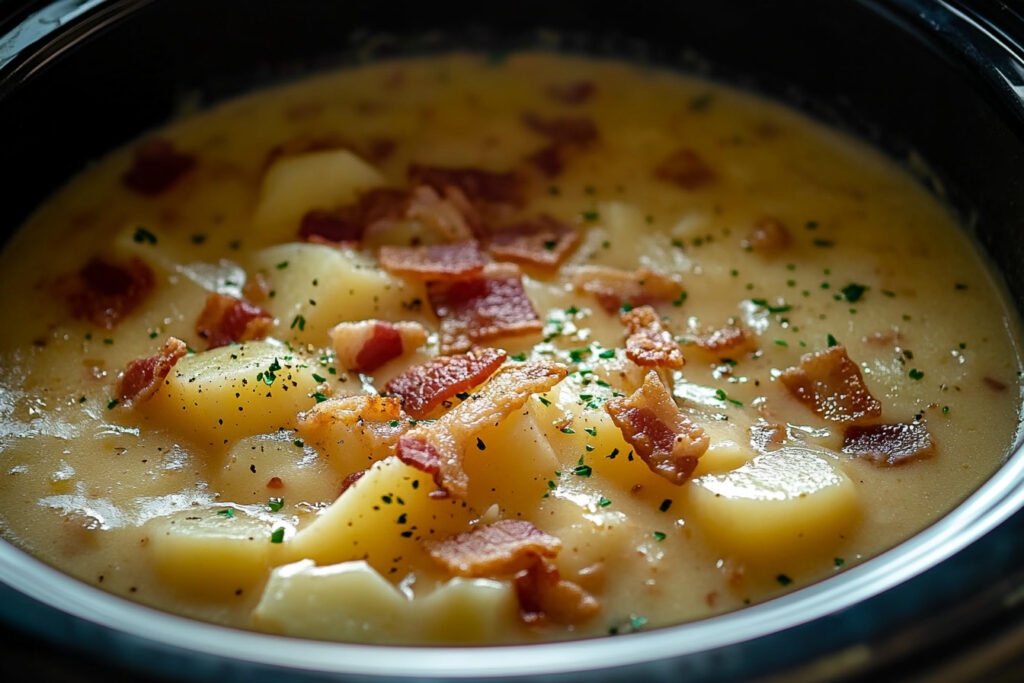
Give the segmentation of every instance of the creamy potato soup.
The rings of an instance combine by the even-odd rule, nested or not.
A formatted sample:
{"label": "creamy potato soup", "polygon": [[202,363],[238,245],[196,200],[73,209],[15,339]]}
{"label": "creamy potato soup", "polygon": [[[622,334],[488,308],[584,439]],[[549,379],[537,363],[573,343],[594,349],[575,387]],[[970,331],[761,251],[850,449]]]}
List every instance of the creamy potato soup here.
{"label": "creamy potato soup", "polygon": [[622,63],[525,52],[498,60],[464,54],[371,64],[256,93],[177,122],[96,163],[51,198],[7,244],[0,269],[3,321],[0,339],[0,517],[5,539],[93,586],[158,608],[227,625],[310,638],[389,643],[502,643],[624,634],[736,610],[834,575],[904,540],[948,511],[993,473],[1016,438],[1020,405],[1018,321],[991,272],[942,204],[881,154],[780,106],[701,80]]}

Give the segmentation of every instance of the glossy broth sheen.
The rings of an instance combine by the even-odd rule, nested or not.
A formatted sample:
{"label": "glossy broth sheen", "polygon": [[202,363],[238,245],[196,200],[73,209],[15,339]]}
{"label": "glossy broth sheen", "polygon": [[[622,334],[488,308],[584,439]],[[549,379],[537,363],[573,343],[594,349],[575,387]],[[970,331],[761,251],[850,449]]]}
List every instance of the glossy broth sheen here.
{"label": "glossy broth sheen", "polygon": [[[214,622],[312,637],[379,642],[515,642],[621,633],[697,619],[757,602],[835,574],[897,544],[950,510],[997,469],[1016,437],[1020,407],[1018,323],[997,281],[943,205],[879,153],[782,107],[707,82],[627,64],[540,54],[515,54],[498,63],[467,54],[379,63],[320,76],[239,99],[171,124],[158,135],[196,157],[196,165],[167,191],[150,198],[122,184],[133,150],[115,151],[53,196],[9,243],[0,260],[0,295],[5,304],[0,342],[0,518],[6,539],[93,586],[160,608]],[[577,623],[522,624],[507,575],[453,581],[414,538],[395,556],[371,540],[394,531],[366,529],[366,544],[345,546],[345,525],[324,540],[294,541],[337,498],[342,479],[383,455],[322,446],[292,429],[294,412],[314,407],[316,393],[338,396],[376,386],[437,354],[436,339],[364,377],[336,365],[327,328],[350,319],[414,320],[436,333],[438,325],[418,281],[381,273],[375,263],[376,245],[434,239],[415,223],[365,242],[359,254],[322,245],[296,246],[298,221],[265,217],[270,150],[347,147],[365,156],[376,143],[380,158],[370,160],[390,186],[405,187],[409,163],[519,171],[526,177],[524,216],[545,212],[579,229],[583,239],[559,270],[524,267],[526,292],[545,325],[543,333],[486,343],[526,357],[555,359],[570,368],[570,377],[479,437],[487,449],[467,449],[470,491],[465,501],[404,501],[410,505],[443,505],[448,525],[418,532],[438,538],[503,518],[525,519],[562,540],[557,568],[601,603],[597,615]],[[624,356],[622,323],[568,284],[572,269],[585,264],[633,270],[639,266],[679,278],[687,297],[658,305],[688,362],[672,383],[679,404],[712,438],[692,481],[675,486],[629,456],[607,414],[586,404],[635,389],[643,375]],[[289,371],[305,377],[286,416],[254,394],[242,408],[268,417],[255,432],[214,425],[235,398],[195,394],[194,405],[180,406],[161,393],[133,409],[114,404],[118,375],[132,359],[151,356],[171,334],[204,353],[194,325],[210,290],[235,294],[259,276],[274,293],[259,304],[277,319],[269,335],[291,347],[252,342],[222,350],[225,369],[250,357],[289,358]],[[884,468],[841,452],[844,425],[822,419],[788,393],[776,375],[833,341],[844,344],[890,424],[924,421],[935,445],[934,456]],[[55,284],[95,256],[143,259],[155,272],[156,287],[138,308],[109,330],[72,316]],[[525,159],[549,142],[523,122],[524,115],[590,117],[600,140],[569,151],[561,174],[548,178]],[[758,456],[748,430],[758,420],[785,426],[791,467],[742,479],[727,476]],[[751,331],[758,349],[723,361],[689,344],[690,336],[731,322]],[[678,148],[694,151],[713,172],[713,179],[690,189],[656,177],[654,168]],[[306,585],[279,570],[273,592],[263,593],[272,569],[305,558],[324,566],[367,559]],[[749,247],[752,228],[767,216],[785,225],[791,243],[770,254]],[[330,279],[341,266],[371,281],[350,287],[351,299],[319,300],[317,274]],[[577,104],[558,101],[549,88],[591,82],[594,91]],[[285,488],[266,489],[269,476],[280,477]],[[821,489],[830,476],[842,493]],[[398,504],[386,523],[400,524]]]}

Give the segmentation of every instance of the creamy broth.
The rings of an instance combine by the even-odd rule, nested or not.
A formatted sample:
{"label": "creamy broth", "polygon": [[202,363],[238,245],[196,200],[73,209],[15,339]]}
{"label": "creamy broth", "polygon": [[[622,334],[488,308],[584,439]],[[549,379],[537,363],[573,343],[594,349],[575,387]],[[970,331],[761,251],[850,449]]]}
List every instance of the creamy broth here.
{"label": "creamy broth", "polygon": [[[994,275],[943,205],[880,153],[776,104],[700,80],[628,64],[524,52],[501,61],[458,55],[379,63],[324,75],[234,100],[174,123],[155,135],[195,161],[161,191],[146,194],[124,182],[137,148],[120,150],[97,162],[50,199],[11,240],[0,259],[0,295],[6,304],[0,342],[0,517],[6,539],[89,584],[161,609],[233,626],[317,638],[382,642],[523,642],[622,633],[688,621],[753,604],[836,574],[906,539],[951,509],[996,470],[1016,438],[1020,405],[1019,323]],[[409,165],[514,172],[524,201],[483,207],[489,228],[549,214],[579,238],[556,267],[520,262],[523,289],[539,320],[530,332],[492,336],[476,345],[507,351],[506,369],[522,363],[559,363],[569,374],[458,444],[466,487],[439,498],[438,478],[394,457],[395,443],[337,419],[314,420],[343,397],[380,392],[396,377],[447,352],[429,279],[380,267],[379,247],[454,241],[438,211],[462,207],[438,189],[443,203],[366,231],[360,243],[340,246],[300,239],[300,224],[310,211],[350,206],[375,187],[414,188]],[[668,277],[670,293],[650,301],[685,358],[685,367],[656,372],[686,423],[703,429],[708,446],[680,484],[652,471],[606,409],[635,393],[648,373],[627,356],[625,322],[580,282],[590,266],[649,271],[630,280],[642,288]],[[591,606],[560,617],[550,605],[531,621],[511,565],[460,577],[436,556],[439,542],[503,520],[524,520],[562,544],[542,562]],[[828,419],[828,409],[800,400],[787,369],[844,347],[879,410],[852,419]],[[75,308],[83,270],[92,258],[149,268],[154,285],[109,329]],[[338,323],[368,319],[417,322],[429,336],[372,371],[353,372],[338,356],[329,331]],[[266,336],[208,350],[196,324],[212,292],[248,300],[270,316]],[[932,444],[891,467],[856,452],[856,428],[898,424]],[[149,398],[123,397],[120,376],[133,360],[152,357],[171,336],[190,347]],[[446,429],[443,416],[487,393],[485,384],[460,391],[420,420],[407,413],[378,420],[380,430]],[[713,331],[742,335],[715,351]],[[340,495],[346,477],[370,469]],[[561,254],[553,239],[540,250]]]}

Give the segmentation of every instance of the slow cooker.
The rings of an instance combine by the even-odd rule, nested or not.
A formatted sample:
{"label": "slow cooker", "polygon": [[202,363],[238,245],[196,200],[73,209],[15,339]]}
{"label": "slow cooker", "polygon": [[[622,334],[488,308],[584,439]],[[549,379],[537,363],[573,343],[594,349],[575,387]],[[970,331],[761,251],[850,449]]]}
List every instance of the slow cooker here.
{"label": "slow cooker", "polygon": [[[46,196],[92,159],[168,119],[185,96],[199,95],[203,104],[327,66],[398,55],[461,49],[497,51],[537,47],[628,59],[710,76],[776,98],[881,147],[897,160],[922,159],[930,172],[920,178],[953,207],[1002,273],[1018,311],[1024,311],[1024,63],[1024,10],[993,0],[833,0],[781,2],[636,0],[626,5],[581,2],[437,3],[250,0],[60,0],[52,3],[7,1],[0,6],[0,122],[6,186],[0,210],[1,229],[8,236]],[[305,641],[248,632],[187,620],[122,600],[67,577],[8,544],[0,543],[0,670],[64,680],[97,680],[114,676],[200,680],[440,679],[537,677],[546,680],[680,680],[890,678],[1015,678],[1015,667],[1024,663],[1024,470],[1024,454],[1019,445],[998,472],[954,510],[907,542],[846,572],[775,600],[699,622],[612,638],[543,645],[467,648],[405,648]]]}

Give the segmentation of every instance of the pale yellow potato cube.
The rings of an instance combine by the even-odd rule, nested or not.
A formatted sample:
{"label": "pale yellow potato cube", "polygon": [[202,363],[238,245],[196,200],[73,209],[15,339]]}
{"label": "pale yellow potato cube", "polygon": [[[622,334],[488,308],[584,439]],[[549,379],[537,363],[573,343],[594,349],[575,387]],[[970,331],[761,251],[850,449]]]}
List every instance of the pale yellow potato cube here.
{"label": "pale yellow potato cube", "polygon": [[[157,576],[168,585],[193,599],[223,600],[235,597],[238,591],[247,592],[256,589],[272,564],[276,544],[271,544],[271,535],[275,527],[272,522],[256,518],[234,508],[197,509],[153,519],[145,525],[148,541],[144,546]],[[218,511],[231,509],[230,516]]]}
{"label": "pale yellow potato cube", "polygon": [[305,360],[280,344],[270,340],[228,346],[188,355],[178,361],[151,399],[141,405],[148,415],[168,424],[204,444],[215,445],[227,444],[239,437],[291,429],[294,425],[296,412],[312,407],[318,384]]}
{"label": "pale yellow potato cube", "polygon": [[454,498],[431,498],[428,494],[436,488],[430,476],[392,457],[376,463],[341,496],[285,544],[288,557],[295,559],[309,558],[322,565],[363,558],[380,573],[390,575],[416,565],[433,567],[433,562],[427,558],[422,545],[424,539],[444,537],[467,530],[472,514],[464,502]]}
{"label": "pale yellow potato cube", "polygon": [[370,319],[409,319],[410,310],[425,308],[426,296],[423,284],[396,277],[380,269],[373,258],[353,250],[342,250],[320,244],[288,243],[261,250],[254,255],[251,263],[252,269],[263,273],[274,295],[262,304],[277,320],[275,337],[323,346],[329,342],[329,330],[340,322]]}
{"label": "pale yellow potato cube", "polygon": [[509,582],[486,579],[469,579],[456,577],[443,584],[431,593],[414,599],[411,603],[412,620],[410,624],[416,631],[411,635],[417,640],[427,640],[442,644],[458,643],[475,644],[486,644],[505,641],[516,632],[519,622],[519,607],[517,598]]}
{"label": "pale yellow potato cube", "polygon": [[211,489],[220,493],[220,502],[248,503],[264,503],[272,497],[282,498],[289,503],[330,503],[338,496],[341,478],[319,454],[307,444],[297,445],[292,432],[245,437],[233,445],[226,457],[222,469],[209,472]]}
{"label": "pale yellow potato cube", "polygon": [[329,209],[354,203],[361,192],[387,184],[386,180],[377,169],[348,150],[334,149],[281,158],[271,165],[264,174],[258,203],[253,218],[253,225],[263,236],[287,239],[297,233],[302,217],[313,209]]}
{"label": "pale yellow potato cube", "polygon": [[857,496],[852,482],[823,451],[801,446],[787,446],[775,451],[757,456],[747,464],[724,474],[709,474],[694,480],[688,488],[687,508],[708,540],[737,555],[750,560],[771,560],[791,554],[825,547],[835,542],[858,521],[859,512]]}

